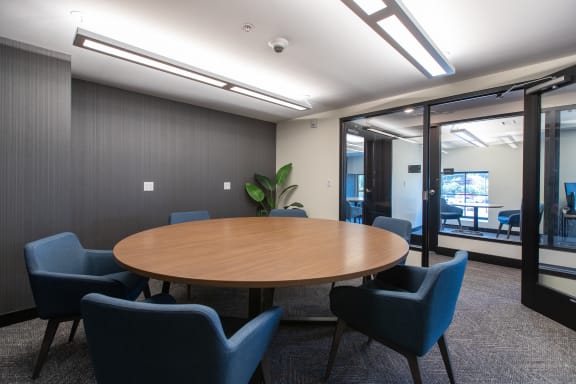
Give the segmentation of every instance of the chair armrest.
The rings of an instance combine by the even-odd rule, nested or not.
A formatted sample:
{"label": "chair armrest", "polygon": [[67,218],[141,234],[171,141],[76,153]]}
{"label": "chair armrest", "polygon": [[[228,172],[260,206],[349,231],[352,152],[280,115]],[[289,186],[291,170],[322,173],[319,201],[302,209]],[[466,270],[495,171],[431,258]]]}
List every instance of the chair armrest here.
{"label": "chair armrest", "polygon": [[390,269],[378,273],[374,281],[368,283],[366,286],[370,288],[382,289],[385,287],[391,287],[411,292],[416,292],[419,288],[427,273],[427,268],[404,265],[398,265]]}
{"label": "chair armrest", "polygon": [[124,298],[126,295],[126,289],[121,283],[106,277],[48,272],[36,272],[30,275],[30,280],[38,312],[41,318],[47,318],[57,316],[79,315],[80,311],[80,300],[86,294],[95,292],[104,294],[110,296]]}
{"label": "chair armrest", "polygon": [[519,226],[520,224],[520,212],[517,213],[511,214],[510,213],[508,222],[509,226]]}
{"label": "chair armrest", "polygon": [[228,346],[231,350],[231,359],[229,372],[234,376],[230,378],[230,382],[248,382],[262,358],[268,347],[272,338],[276,332],[282,313],[282,309],[277,306],[260,314],[245,325],[232,336],[228,341]]}
{"label": "chair armrest", "polygon": [[413,346],[414,352],[420,346],[428,315],[421,292],[405,292],[378,290],[361,287],[339,286],[330,291],[330,303],[332,312],[350,326],[355,329],[378,340],[387,340]]}
{"label": "chair armrest", "polygon": [[85,273],[92,275],[103,275],[126,271],[117,263],[111,250],[99,250],[85,249]]}

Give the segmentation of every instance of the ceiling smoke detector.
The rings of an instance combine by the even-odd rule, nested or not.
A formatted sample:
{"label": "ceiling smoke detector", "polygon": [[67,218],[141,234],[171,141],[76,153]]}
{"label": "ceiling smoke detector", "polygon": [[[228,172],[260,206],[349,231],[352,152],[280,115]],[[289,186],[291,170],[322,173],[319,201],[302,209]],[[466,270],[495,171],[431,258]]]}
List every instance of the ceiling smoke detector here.
{"label": "ceiling smoke detector", "polygon": [[268,42],[269,47],[270,47],[275,51],[273,52],[279,53],[283,52],[285,48],[289,45],[289,41],[286,39],[282,37],[278,37]]}

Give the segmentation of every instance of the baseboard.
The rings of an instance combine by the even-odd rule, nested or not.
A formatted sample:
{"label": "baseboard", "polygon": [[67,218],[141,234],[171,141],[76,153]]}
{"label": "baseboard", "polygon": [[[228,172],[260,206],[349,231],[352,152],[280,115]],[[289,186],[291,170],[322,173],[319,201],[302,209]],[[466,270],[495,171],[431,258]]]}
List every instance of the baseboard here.
{"label": "baseboard", "polygon": [[[480,253],[468,251],[469,260],[484,262],[490,264],[520,269],[522,268],[522,261],[520,260],[487,254]],[[439,247],[434,251],[438,254],[449,256],[453,256],[459,250],[447,248]]]}
{"label": "baseboard", "polygon": [[0,315],[0,328],[25,321],[31,320],[38,317],[37,313],[36,308],[27,309]]}

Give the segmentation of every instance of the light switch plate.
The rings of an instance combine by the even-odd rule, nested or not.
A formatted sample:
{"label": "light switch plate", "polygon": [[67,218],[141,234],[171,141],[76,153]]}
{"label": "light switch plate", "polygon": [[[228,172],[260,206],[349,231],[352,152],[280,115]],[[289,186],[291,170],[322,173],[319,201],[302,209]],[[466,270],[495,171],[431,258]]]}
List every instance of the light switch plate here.
{"label": "light switch plate", "polygon": [[224,190],[230,190],[231,188],[231,182],[224,182]]}
{"label": "light switch plate", "polygon": [[154,191],[154,182],[144,182],[143,189],[145,191]]}

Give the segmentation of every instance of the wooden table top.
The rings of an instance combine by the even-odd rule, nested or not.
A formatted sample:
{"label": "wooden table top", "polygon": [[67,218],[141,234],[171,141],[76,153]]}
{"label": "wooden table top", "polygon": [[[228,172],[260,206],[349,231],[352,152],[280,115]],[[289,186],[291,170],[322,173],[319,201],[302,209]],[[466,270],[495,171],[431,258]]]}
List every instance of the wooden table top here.
{"label": "wooden table top", "polygon": [[139,274],[162,280],[199,285],[246,288],[263,288],[317,284],[360,277],[390,268],[396,264],[408,253],[409,247],[406,241],[396,234],[375,227],[332,220],[282,217],[245,217],[237,218],[215,219],[163,226],[134,234],[120,241],[114,248],[114,254],[118,262],[128,269]]}
{"label": "wooden table top", "polygon": [[454,203],[450,205],[459,206],[469,207],[486,208],[502,208],[503,206],[502,204],[484,203]]}

